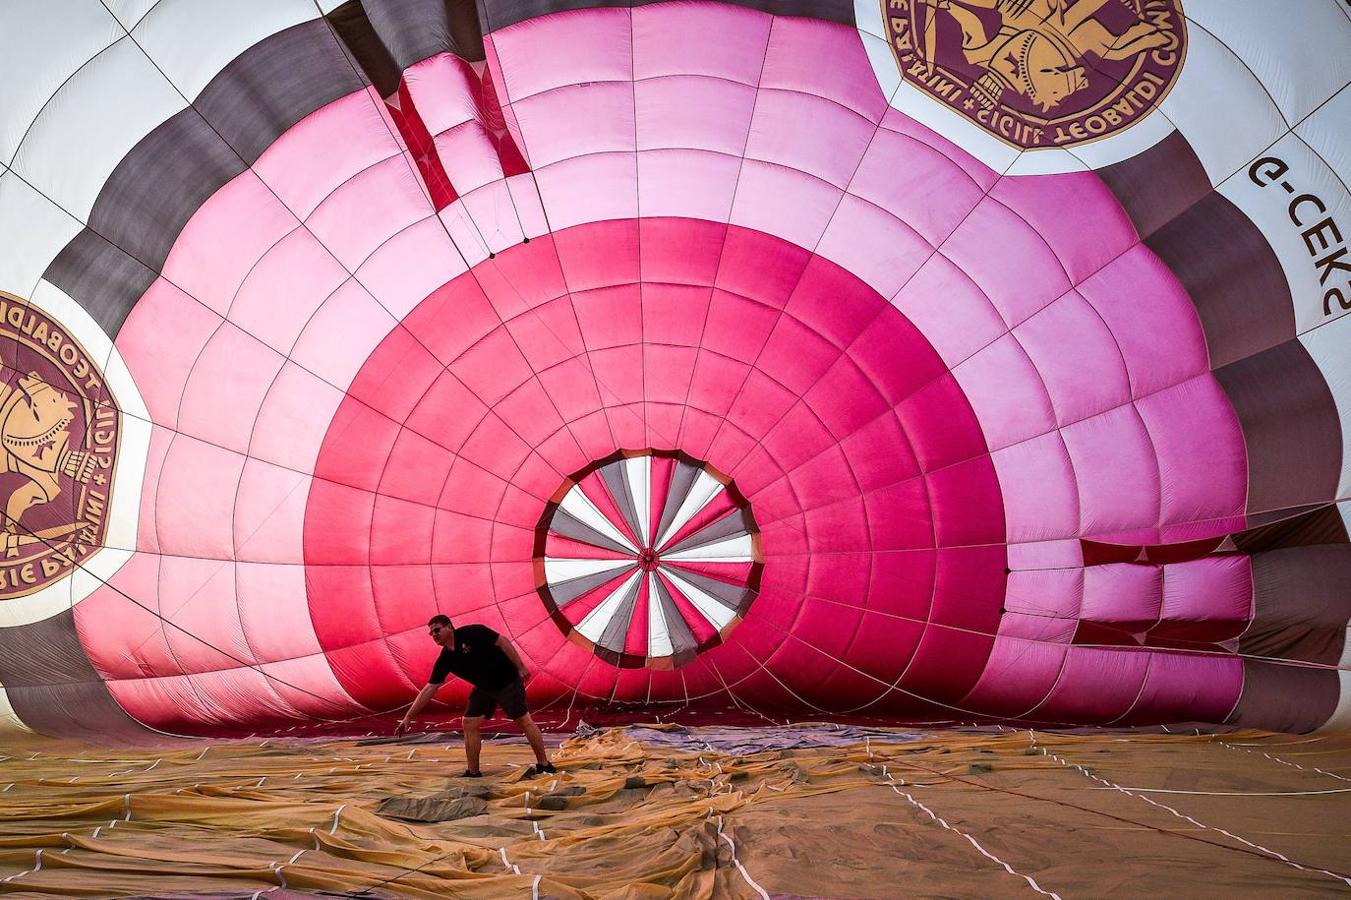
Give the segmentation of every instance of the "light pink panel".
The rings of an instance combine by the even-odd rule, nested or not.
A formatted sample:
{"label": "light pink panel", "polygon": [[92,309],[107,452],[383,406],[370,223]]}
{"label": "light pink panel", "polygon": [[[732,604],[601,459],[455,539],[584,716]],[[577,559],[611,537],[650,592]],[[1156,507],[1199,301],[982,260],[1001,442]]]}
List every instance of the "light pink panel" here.
{"label": "light pink panel", "polygon": [[643,150],[670,148],[682,149],[695,148],[728,154],[739,160],[746,145],[757,94],[754,88],[700,75],[689,75],[681,77],[654,78],[635,82],[633,97],[636,107],[637,146]]}
{"label": "light pink panel", "polygon": [[406,227],[433,214],[430,201],[423,192],[415,172],[401,155],[376,164],[346,182],[327,197],[306,221],[306,225],[347,271],[355,271],[381,244]]}
{"label": "light pink panel", "polygon": [[349,277],[348,273],[308,229],[298,228],[271,248],[248,275],[235,297],[228,318],[242,330],[282,354],[289,352],[306,323],[323,301]]}
{"label": "light pink panel", "polygon": [[[1132,405],[1126,405],[1061,429],[1079,485],[1082,533],[1086,535],[1121,533],[1142,528],[1152,528],[1158,519],[1160,500],[1158,466],[1151,441],[1138,412]],[[1148,540],[1156,543],[1157,536]]]}
{"label": "light pink panel", "polygon": [[1095,310],[1074,291],[1070,291],[1014,329],[1013,333],[1035,366],[1047,390],[1058,423],[1061,427],[1128,403],[1131,397],[1127,371],[1113,336]]}
{"label": "light pink panel", "polygon": [[[131,372],[153,422],[171,428],[177,425],[184,386],[201,351],[223,321],[220,315],[160,277],[153,283],[130,313],[117,337],[116,346]],[[175,341],[164,341],[163,334],[175,334]]]}
{"label": "light pink panel", "polygon": [[353,176],[402,151],[395,132],[382,115],[383,101],[372,88],[336,100],[301,120],[270,146],[254,164],[254,170],[263,181],[298,218],[305,219],[336,189]]}
{"label": "light pink panel", "polygon": [[404,81],[427,131],[433,136],[477,119],[479,112],[478,102],[479,78],[467,62],[449,53],[439,53],[409,67],[403,74]]}
{"label": "light pink panel", "polygon": [[[752,86],[760,82],[773,16],[735,6],[719,6],[715,10],[686,3],[662,3],[634,8],[632,14],[633,73],[636,79],[648,79],[662,75],[686,75],[696,73]],[[717,21],[710,33],[710,19]]]}
{"label": "light pink panel", "polygon": [[184,227],[163,265],[162,272],[164,278],[223,317],[248,273],[269,248],[297,227],[298,221],[252,170],[246,170],[217,191],[210,203],[204,204]]}
{"label": "light pink panel", "polygon": [[263,399],[284,361],[282,355],[227,322],[216,331],[196,361],[184,389],[178,428],[180,432],[240,453],[246,452],[257,414]]}
{"label": "light pink panel", "polygon": [[512,102],[561,86],[586,82],[631,81],[632,73],[630,9],[621,8],[564,12],[542,19],[526,21],[512,28],[494,33],[491,37],[502,71],[504,93]]}

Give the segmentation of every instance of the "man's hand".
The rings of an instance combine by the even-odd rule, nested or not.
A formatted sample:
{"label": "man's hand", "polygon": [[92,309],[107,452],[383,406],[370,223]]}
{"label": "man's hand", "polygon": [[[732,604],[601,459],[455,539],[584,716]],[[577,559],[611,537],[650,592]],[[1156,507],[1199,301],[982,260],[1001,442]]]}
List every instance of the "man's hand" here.
{"label": "man's hand", "polygon": [[400,720],[394,730],[394,736],[399,737],[403,735],[408,731],[409,723],[407,720]]}
{"label": "man's hand", "polygon": [[523,667],[518,668],[518,676],[523,684],[527,683],[531,676],[531,672],[527,669]]}

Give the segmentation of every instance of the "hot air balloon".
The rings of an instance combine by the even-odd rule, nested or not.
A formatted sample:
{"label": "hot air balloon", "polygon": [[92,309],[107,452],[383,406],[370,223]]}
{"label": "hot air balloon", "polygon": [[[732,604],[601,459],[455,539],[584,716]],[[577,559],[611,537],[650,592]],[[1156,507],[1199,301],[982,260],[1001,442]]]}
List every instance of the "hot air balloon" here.
{"label": "hot air balloon", "polygon": [[1176,0],[1004,3],[990,0],[590,2],[102,3],[67,0],[5,8],[0,43],[12,73],[0,89],[0,488],[0,711],[13,724],[53,735],[236,734],[366,727],[409,703],[432,664],[424,623],[438,612],[507,634],[532,666],[531,705],[558,720],[576,714],[1134,726],[1204,722],[1303,732],[1346,722],[1351,510],[1351,65],[1345,4],[1302,0],[1277,17],[1269,5]]}

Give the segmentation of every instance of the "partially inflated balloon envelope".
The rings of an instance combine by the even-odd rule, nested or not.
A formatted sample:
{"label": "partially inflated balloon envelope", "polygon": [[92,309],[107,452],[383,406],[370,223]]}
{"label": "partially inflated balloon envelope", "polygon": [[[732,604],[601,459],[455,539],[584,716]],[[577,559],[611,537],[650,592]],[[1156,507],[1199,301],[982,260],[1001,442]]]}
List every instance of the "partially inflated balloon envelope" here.
{"label": "partially inflated balloon envelope", "polygon": [[[1300,732],[1339,724],[1351,708],[1345,649],[1351,602],[1351,88],[1351,13],[1337,0],[1235,3],[1224,0],[677,0],[370,0],[360,3],[65,0],[6,4],[0,24],[0,461],[0,713],[50,735],[216,734],[371,727],[424,684],[436,649],[425,630],[432,614],[485,624],[510,638],[531,670],[531,705],[546,722],[609,715],[1113,725],[1226,723]],[[440,695],[452,715],[468,687],[453,682]]]}

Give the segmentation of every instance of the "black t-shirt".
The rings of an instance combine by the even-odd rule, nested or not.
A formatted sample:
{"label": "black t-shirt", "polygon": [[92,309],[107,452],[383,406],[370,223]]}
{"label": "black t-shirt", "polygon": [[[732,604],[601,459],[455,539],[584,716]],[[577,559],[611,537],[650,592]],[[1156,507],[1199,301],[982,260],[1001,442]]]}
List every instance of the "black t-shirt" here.
{"label": "black t-shirt", "polygon": [[453,674],[475,686],[490,690],[497,690],[509,684],[519,676],[514,664],[496,644],[498,633],[483,625],[471,624],[454,629],[454,643],[443,646],[428,681],[432,684],[444,684],[448,675]]}

